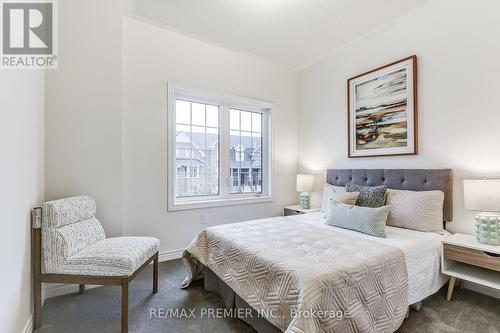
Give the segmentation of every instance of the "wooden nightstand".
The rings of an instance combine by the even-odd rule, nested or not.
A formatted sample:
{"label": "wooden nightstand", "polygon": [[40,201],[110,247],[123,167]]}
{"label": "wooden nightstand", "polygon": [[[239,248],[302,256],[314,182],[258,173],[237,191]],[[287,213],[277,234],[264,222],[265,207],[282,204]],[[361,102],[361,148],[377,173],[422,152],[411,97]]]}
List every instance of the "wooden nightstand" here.
{"label": "wooden nightstand", "polygon": [[311,208],[307,209],[300,208],[300,206],[299,205],[295,205],[293,206],[288,206],[284,208],[284,216],[296,215],[303,214],[311,213],[320,211],[320,207],[311,206]]}
{"label": "wooden nightstand", "polygon": [[471,282],[498,290],[500,290],[500,246],[495,246],[478,243],[473,235],[455,234],[443,240],[442,263],[442,273],[450,276],[450,279],[447,296],[448,302],[451,298],[456,280],[459,279]]}

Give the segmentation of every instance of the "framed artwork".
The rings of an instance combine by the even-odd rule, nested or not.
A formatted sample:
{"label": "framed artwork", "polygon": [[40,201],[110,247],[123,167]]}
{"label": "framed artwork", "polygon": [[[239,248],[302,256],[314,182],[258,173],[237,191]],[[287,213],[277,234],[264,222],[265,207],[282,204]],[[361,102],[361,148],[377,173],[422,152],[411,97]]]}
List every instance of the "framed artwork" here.
{"label": "framed artwork", "polygon": [[391,155],[413,155],[417,153],[417,57],[414,55],[353,77],[348,80],[348,157],[386,156]]}

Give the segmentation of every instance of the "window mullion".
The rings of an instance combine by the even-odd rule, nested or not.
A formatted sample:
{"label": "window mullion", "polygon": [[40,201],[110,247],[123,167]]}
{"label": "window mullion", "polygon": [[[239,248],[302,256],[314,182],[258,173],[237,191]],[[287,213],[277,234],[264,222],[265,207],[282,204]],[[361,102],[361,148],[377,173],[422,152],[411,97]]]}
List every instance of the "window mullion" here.
{"label": "window mullion", "polygon": [[219,175],[220,186],[219,188],[221,197],[225,198],[229,196],[230,188],[230,152],[229,145],[230,147],[229,114],[229,107],[226,105],[220,105],[219,142],[219,164],[220,162]]}

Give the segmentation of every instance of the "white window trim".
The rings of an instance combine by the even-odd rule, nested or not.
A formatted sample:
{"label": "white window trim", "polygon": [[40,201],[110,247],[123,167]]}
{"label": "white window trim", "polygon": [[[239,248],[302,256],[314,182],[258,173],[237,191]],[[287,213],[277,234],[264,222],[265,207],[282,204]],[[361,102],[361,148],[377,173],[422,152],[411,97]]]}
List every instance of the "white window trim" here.
{"label": "white window trim", "polygon": [[[172,211],[247,204],[261,203],[273,201],[272,194],[273,164],[272,113],[273,103],[238,97],[216,94],[183,86],[177,83],[168,82],[167,121],[167,191],[168,211]],[[219,196],[206,196],[183,198],[176,198],[174,188],[176,173],[175,163],[176,157],[176,148],[175,135],[176,131],[175,110],[176,98],[183,98],[192,101],[211,104],[221,107],[232,108],[261,113],[263,114],[262,143],[264,150],[262,169],[263,173],[262,186],[262,193],[228,194],[230,179],[228,170],[219,169]],[[219,145],[219,164],[228,166],[230,157],[229,150],[229,138],[220,138]],[[219,134],[222,128],[229,128],[229,112],[226,112],[227,117],[219,117]]]}

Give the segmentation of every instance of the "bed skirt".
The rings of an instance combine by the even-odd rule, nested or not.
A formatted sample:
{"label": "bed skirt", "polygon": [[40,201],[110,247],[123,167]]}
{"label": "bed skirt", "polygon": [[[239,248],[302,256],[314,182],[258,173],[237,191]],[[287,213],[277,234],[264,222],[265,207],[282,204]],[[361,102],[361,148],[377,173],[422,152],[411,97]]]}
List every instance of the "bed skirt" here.
{"label": "bed skirt", "polygon": [[203,271],[204,279],[204,290],[217,293],[223,300],[226,309],[233,309],[235,313],[241,313],[246,315],[237,318],[253,327],[258,333],[277,333],[282,331],[267,320],[258,314],[258,312],[254,309],[231,289],[231,288],[214,273],[209,268],[205,266]]}
{"label": "bed skirt", "polygon": [[[227,309],[231,309],[235,311],[235,313],[242,313],[246,315],[237,318],[252,326],[258,333],[278,333],[283,332],[263,317],[237,294],[221,279],[212,271],[208,267],[204,266],[203,272],[204,280],[204,290],[217,293],[222,299],[226,308]],[[420,301],[409,306],[408,307],[408,311],[406,317],[408,317],[410,309],[415,311],[419,311],[422,305],[422,301]]]}

